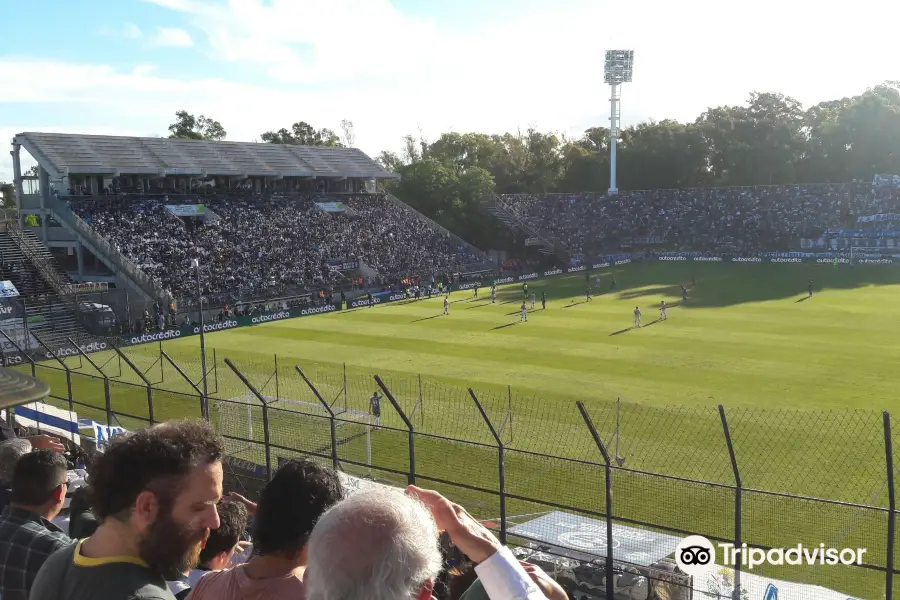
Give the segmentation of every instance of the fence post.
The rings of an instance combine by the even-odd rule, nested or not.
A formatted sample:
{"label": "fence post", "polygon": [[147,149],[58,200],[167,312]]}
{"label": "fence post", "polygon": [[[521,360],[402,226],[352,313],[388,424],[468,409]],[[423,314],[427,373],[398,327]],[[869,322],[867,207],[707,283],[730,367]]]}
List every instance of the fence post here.
{"label": "fence post", "polygon": [[498,478],[500,506],[500,540],[501,544],[506,545],[507,541],[507,519],[505,487],[505,457],[504,446],[499,435],[472,388],[469,388],[468,391],[497,444],[498,448]]}
{"label": "fence post", "polygon": [[262,410],[264,434],[264,442],[266,465],[267,481],[272,479],[270,436],[268,410],[268,404],[265,399],[259,392],[237,368],[229,358],[225,357],[224,362],[258,399],[262,406]]}
{"label": "fence post", "polygon": [[107,425],[112,427],[114,422],[111,401],[111,394],[109,382],[109,379],[99,366],[87,355],[71,337],[67,336],[66,339],[77,351],[79,355],[83,358],[103,377],[105,400],[105,407],[107,415]]}
{"label": "fence post", "polygon": [[[160,366],[161,378],[160,382],[164,382],[165,381],[164,376],[164,368],[162,360],[160,360]],[[163,348],[163,344],[162,340],[159,340],[159,348],[160,358],[164,352]]]}
{"label": "fence post", "polygon": [[343,383],[344,405],[344,409],[348,410],[349,405],[348,398],[348,393],[347,372],[346,361],[343,364]]}
{"label": "fence post", "polygon": [[[170,363],[170,364],[183,379],[192,387],[199,398],[202,398],[202,392],[199,387],[195,384],[172,358],[163,350],[161,360],[164,359]],[[201,416],[202,418],[202,403],[200,407]],[[252,423],[249,424],[252,432]]]}
{"label": "fence post", "polygon": [[299,366],[295,365],[295,369],[309,387],[312,392],[328,413],[329,417],[331,441],[331,451],[333,467],[336,471],[338,468],[338,457],[336,431],[335,415],[331,408],[319,392],[313,383],[306,376]]}
{"label": "fence post", "polygon": [[416,482],[414,427],[390,391],[378,375],[374,375],[373,378],[389,400],[405,424],[408,430],[409,469],[408,478],[408,484],[413,486]]}
{"label": "fence post", "polygon": [[606,524],[606,551],[607,557],[605,571],[605,578],[606,598],[614,598],[614,560],[613,556],[614,546],[612,514],[613,510],[612,497],[612,468],[609,454],[586,409],[581,401],[577,401],[576,404],[583,419],[604,459],[605,477],[605,502]]}
{"label": "fence post", "polygon": [[886,600],[891,600],[893,592],[893,582],[894,554],[896,509],[895,500],[893,455],[892,444],[891,421],[889,412],[884,411],[883,415],[886,463],[889,507],[887,534],[887,545],[885,595]]}
{"label": "fence post", "polygon": [[508,404],[509,426],[509,439],[512,444],[513,438],[513,428],[512,430],[513,422],[512,402],[511,389],[511,385],[508,385]]}
{"label": "fence post", "polygon": [[217,359],[216,350],[217,349],[213,348],[213,364],[214,386],[214,393],[218,393],[218,388],[217,365]]}
{"label": "fence post", "polygon": [[118,354],[120,365],[123,358],[125,362],[145,384],[147,388],[148,416],[151,424],[155,423],[154,410],[152,391],[152,384],[145,376],[119,348],[116,344],[110,341],[110,346]]}
{"label": "fence post", "polygon": [[[718,409],[729,454],[735,481],[735,521],[734,526],[735,548],[740,548],[742,544],[742,484],[741,477],[737,462],[732,440],[723,405],[719,405]],[[732,596],[734,600],[741,600],[741,565],[739,561],[734,566],[734,588]]]}
{"label": "fence post", "polygon": [[279,382],[278,365],[277,354],[278,353],[274,354],[275,380],[275,384],[276,392],[275,397],[276,401],[280,401],[280,389]]}

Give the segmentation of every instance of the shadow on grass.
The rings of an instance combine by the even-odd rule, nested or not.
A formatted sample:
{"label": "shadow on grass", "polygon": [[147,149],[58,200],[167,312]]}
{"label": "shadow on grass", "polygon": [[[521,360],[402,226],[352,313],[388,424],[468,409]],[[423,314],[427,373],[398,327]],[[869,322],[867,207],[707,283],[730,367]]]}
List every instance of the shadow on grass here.
{"label": "shadow on grass", "polygon": [[494,327],[490,330],[497,330],[507,328],[518,324],[520,322],[512,322],[507,324]]}
{"label": "shadow on grass", "polygon": [[629,327],[624,329],[614,332],[610,334],[610,337],[619,335],[627,332],[632,330],[634,328],[630,327]]}
{"label": "shadow on grass", "polygon": [[411,323],[414,323],[422,321],[429,320],[440,317],[444,313],[440,313],[435,315],[418,319],[411,321]]}
{"label": "shadow on grass", "polygon": [[811,298],[812,297],[806,296],[795,301],[795,303],[801,303]]}
{"label": "shadow on grass", "polygon": [[583,301],[573,303],[562,307],[563,308],[570,308],[578,305],[587,303],[587,300],[583,300]]}
{"label": "shadow on grass", "polygon": [[490,306],[494,303],[486,302],[481,304],[473,306],[467,307],[464,309],[467,310],[486,306]]}

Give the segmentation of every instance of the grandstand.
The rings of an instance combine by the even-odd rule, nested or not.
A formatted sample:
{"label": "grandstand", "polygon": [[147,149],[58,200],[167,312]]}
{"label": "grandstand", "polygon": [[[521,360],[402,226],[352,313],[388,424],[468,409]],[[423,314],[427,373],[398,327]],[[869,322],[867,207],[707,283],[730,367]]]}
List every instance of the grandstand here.
{"label": "grandstand", "polygon": [[[14,172],[20,173],[19,153],[24,148],[39,162],[38,177],[17,177],[19,224],[51,251],[75,282],[100,281],[128,294],[128,302],[113,292],[90,302],[111,308],[122,325],[140,321],[144,309],[155,313],[175,302],[183,311],[199,305],[190,258],[201,263],[201,292],[207,304],[216,307],[243,302],[266,302],[273,298],[304,296],[310,302],[341,289],[388,285],[399,280],[477,270],[491,264],[490,258],[381,189],[378,182],[398,178],[357,149],[229,142],[26,132],[14,137]],[[35,215],[40,225],[27,227],[27,216]]]}

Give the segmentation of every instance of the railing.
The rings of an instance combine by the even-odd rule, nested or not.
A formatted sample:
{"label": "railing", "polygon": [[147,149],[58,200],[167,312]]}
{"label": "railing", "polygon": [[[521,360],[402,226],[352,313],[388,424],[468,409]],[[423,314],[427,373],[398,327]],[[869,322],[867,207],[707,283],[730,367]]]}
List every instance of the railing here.
{"label": "railing", "polygon": [[486,201],[496,210],[505,214],[519,227],[531,236],[535,237],[562,260],[568,260],[570,257],[570,250],[560,242],[556,242],[549,240],[536,229],[527,223],[527,221],[521,217],[516,212],[505,207],[498,196],[492,194]]}
{"label": "railing", "polygon": [[86,240],[88,244],[94,248],[94,252],[99,258],[107,260],[111,263],[112,270],[121,272],[137,286],[139,290],[152,300],[157,300],[164,304],[169,303],[171,295],[105,239],[96,233],[93,229],[71,210],[65,202],[50,195],[48,202],[48,207],[59,221],[66,224],[72,231]]}
{"label": "railing", "polygon": [[[516,390],[466,388],[427,377],[234,351],[229,359],[212,349],[205,374],[195,349],[159,343],[131,347],[46,361],[12,365],[51,384],[51,402],[88,418],[129,429],[173,418],[201,418],[200,384],[205,376],[210,393],[210,420],[225,439],[228,487],[252,491],[262,486],[283,461],[303,456],[332,465],[353,477],[398,487],[412,483],[436,488],[494,527],[501,539],[581,561],[595,560],[607,583],[623,568],[634,568],[654,585],[669,585],[665,575],[647,565],[673,553],[676,543],[689,534],[703,535],[712,542],[756,549],[842,547],[867,549],[860,564],[715,568],[693,581],[694,598],[763,598],[762,585],[791,586],[790,598],[845,598],[812,585],[836,589],[858,598],[893,598],[893,574],[900,573],[895,562],[894,431],[891,414],[872,411],[763,410],[717,406],[648,406],[599,397],[586,402],[536,396]],[[381,415],[377,421],[369,412],[373,388],[381,394]]]}
{"label": "railing", "polygon": [[62,296],[68,293],[66,286],[67,282],[62,277],[40,247],[25,235],[15,220],[6,220],[6,230],[16,242],[22,252],[38,271],[42,277],[51,287],[57,295]]}

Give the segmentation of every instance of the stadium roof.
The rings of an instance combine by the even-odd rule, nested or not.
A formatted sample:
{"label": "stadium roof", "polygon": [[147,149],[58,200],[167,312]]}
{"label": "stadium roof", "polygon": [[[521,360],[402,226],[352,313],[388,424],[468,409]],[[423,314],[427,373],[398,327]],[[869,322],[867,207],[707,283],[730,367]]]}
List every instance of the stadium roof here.
{"label": "stadium roof", "polygon": [[79,174],[112,175],[160,175],[294,177],[344,177],[374,179],[395,179],[400,177],[386,170],[359,149],[238,142],[225,142],[144,137],[127,137],[50,133],[26,132],[15,135],[15,141],[23,146],[54,179]]}

